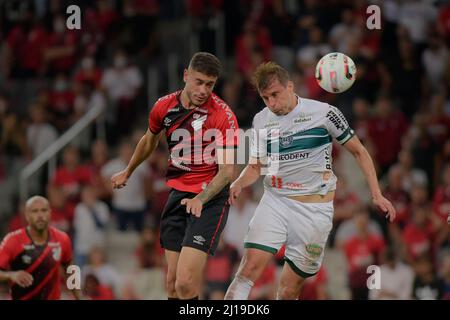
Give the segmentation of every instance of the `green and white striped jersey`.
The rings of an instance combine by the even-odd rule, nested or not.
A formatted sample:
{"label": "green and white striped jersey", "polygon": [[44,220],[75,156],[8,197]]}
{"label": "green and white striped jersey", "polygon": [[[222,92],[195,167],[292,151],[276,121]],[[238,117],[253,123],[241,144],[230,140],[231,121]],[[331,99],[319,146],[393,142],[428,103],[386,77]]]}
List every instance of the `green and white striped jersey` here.
{"label": "green and white striped jersey", "polygon": [[250,156],[259,159],[262,163],[266,163],[264,183],[265,188],[279,195],[292,195],[325,194],[336,188],[336,177],[332,170],[332,138],[336,139],[340,144],[346,143],[354,134],[343,114],[334,106],[314,100],[298,97],[298,104],[288,115],[277,116],[266,107],[254,117]]}

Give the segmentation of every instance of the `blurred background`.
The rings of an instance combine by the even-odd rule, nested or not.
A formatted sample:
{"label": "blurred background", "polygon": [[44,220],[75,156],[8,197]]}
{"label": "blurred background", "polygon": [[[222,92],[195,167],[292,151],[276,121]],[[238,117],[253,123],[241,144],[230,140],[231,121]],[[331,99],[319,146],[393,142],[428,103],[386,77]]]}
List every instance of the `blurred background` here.
{"label": "blurred background", "polygon": [[[124,190],[111,191],[109,177],[126,166],[137,142],[147,128],[149,111],[158,97],[183,87],[182,72],[194,51],[208,51],[217,55],[224,64],[224,73],[214,90],[233,108],[242,128],[250,128],[253,115],[265,106],[248,81],[255,67],[263,61],[273,60],[290,70],[299,96],[325,101],[341,109],[374,159],[384,193],[393,203],[398,213],[395,223],[389,225],[383,216],[372,208],[369,191],[353,157],[336,143],[333,154],[334,170],[339,179],[335,202],[334,224],[322,269],[305,284],[301,299],[450,299],[450,242],[447,218],[450,211],[450,55],[450,5],[448,1],[418,0],[226,0],[109,0],[87,1],[41,0],[8,0],[0,3],[0,236],[25,225],[22,201],[34,193],[48,196],[52,207],[52,225],[69,233],[73,241],[75,262],[82,268],[84,293],[94,299],[165,299],[165,261],[158,239],[159,217],[168,195],[164,178],[167,162],[166,146],[162,143],[151,157],[137,169]],[[215,256],[210,258],[205,273],[202,299],[222,299],[243,254],[243,237],[262,192],[261,183],[244,191],[237,205],[231,208],[227,225]],[[324,92],[315,82],[314,69],[320,57],[332,51],[344,52],[354,60],[358,69],[357,80],[349,91],[336,95]],[[250,295],[251,299],[273,299],[283,260],[282,250],[267,268]],[[67,30],[66,7],[76,3],[81,9],[81,30]],[[367,265],[381,265],[381,290],[367,290]],[[381,30],[368,30],[366,7],[376,3],[381,9]],[[8,299],[8,288],[0,283],[0,299]]]}

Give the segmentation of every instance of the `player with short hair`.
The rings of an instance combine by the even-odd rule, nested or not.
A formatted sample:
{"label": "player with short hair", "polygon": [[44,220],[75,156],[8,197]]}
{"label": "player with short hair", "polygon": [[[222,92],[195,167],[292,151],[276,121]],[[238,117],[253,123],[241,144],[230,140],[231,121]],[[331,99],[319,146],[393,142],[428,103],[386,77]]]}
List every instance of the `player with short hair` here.
{"label": "player with short hair", "polygon": [[353,131],[340,111],[329,104],[297,96],[288,72],[273,61],[259,65],[254,74],[254,84],[264,102],[266,107],[254,117],[250,161],[237,180],[233,182],[230,188],[230,201],[232,205],[242,189],[257,181],[263,168],[263,163],[268,162],[268,171],[264,179],[265,191],[256,210],[244,242],[245,253],[238,271],[226,294],[225,299],[247,299],[254,282],[259,278],[267,263],[285,243],[285,259],[287,263],[283,268],[277,294],[277,299],[297,299],[304,279],[317,273],[321,265],[328,236],[332,227],[333,211],[333,200],[337,179],[332,170],[332,137],[336,140],[354,155],[367,180],[372,196],[373,203],[393,220],[396,214],[394,207],[381,193],[372,159]]}
{"label": "player with short hair", "polygon": [[[70,238],[66,233],[49,226],[51,209],[48,200],[41,196],[34,196],[27,200],[25,207],[25,216],[28,223],[27,227],[12,232],[6,235],[0,246],[0,281],[9,281],[12,299],[16,300],[59,300],[61,294],[60,281],[60,269],[62,265],[65,271],[72,261],[72,250]],[[76,299],[81,299],[81,291],[75,288],[72,292]]]}
{"label": "player with short hair", "polygon": [[169,165],[167,175],[167,185],[172,188],[161,218],[160,242],[165,251],[168,267],[166,287],[169,299],[198,299],[204,269],[208,255],[214,253],[226,222],[229,209],[228,197],[230,192],[227,186],[231,182],[234,169],[233,160],[237,139],[238,123],[234,114],[224,101],[212,92],[220,73],[221,63],[214,55],[204,52],[199,52],[192,57],[188,68],[184,70],[184,88],[159,99],[151,110],[149,118],[149,128],[136,147],[132,158],[126,168],[112,177],[113,188],[120,188],[126,185],[127,180],[135,169],[153,152],[163,131],[169,146]]}

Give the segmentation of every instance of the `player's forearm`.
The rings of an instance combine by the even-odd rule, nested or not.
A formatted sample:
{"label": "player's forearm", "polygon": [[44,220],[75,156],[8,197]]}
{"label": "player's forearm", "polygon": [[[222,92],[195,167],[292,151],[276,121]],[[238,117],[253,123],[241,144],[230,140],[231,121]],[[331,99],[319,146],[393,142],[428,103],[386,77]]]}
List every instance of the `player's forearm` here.
{"label": "player's forearm", "polygon": [[0,271],[0,282],[6,281],[10,281],[11,279],[11,272],[4,271]]}
{"label": "player's forearm", "polygon": [[204,204],[214,197],[217,194],[227,185],[231,182],[233,175],[234,165],[225,165],[220,169],[216,175],[202,192],[198,194],[195,198],[199,199]]}
{"label": "player's forearm", "polygon": [[364,174],[368,184],[371,192],[372,198],[376,198],[381,196],[381,191],[379,186],[375,168],[371,157],[367,150],[363,147],[356,153],[354,155],[360,167]]}
{"label": "player's forearm", "polygon": [[140,140],[136,147],[132,157],[126,169],[128,172],[129,177],[139,165],[146,159],[147,159],[157,146],[158,142],[159,135],[150,137],[146,133]]}
{"label": "player's forearm", "polygon": [[242,187],[240,188],[244,188],[251,185],[257,181],[260,175],[261,171],[261,167],[257,164],[248,164],[241,173],[239,177],[232,184]]}

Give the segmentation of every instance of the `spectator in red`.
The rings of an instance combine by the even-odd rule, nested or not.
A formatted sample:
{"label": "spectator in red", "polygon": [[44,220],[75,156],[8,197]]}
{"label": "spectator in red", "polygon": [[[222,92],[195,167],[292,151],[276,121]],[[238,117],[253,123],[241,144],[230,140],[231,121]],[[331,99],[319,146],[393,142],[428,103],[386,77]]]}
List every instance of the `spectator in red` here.
{"label": "spectator in red", "polygon": [[302,291],[299,297],[299,300],[328,300],[326,285],[327,287],[328,276],[325,267],[322,265],[317,274],[312,277],[306,279],[303,286]]}
{"label": "spectator in red", "polygon": [[389,167],[397,160],[397,154],[401,147],[401,137],[406,133],[408,126],[407,121],[402,112],[394,109],[390,99],[386,97],[380,97],[376,103],[376,114],[369,124],[369,135],[374,145],[375,151],[375,158],[380,167],[381,174],[386,172]]}
{"label": "spectator in red", "polygon": [[355,211],[355,219],[357,230],[357,234],[347,240],[344,244],[343,249],[349,265],[349,284],[352,294],[352,300],[368,300],[368,288],[366,283],[368,275],[367,272],[367,266],[379,263],[383,249],[384,251],[385,243],[383,238],[376,234],[370,232],[369,225],[369,213],[367,209],[363,209]]}
{"label": "spectator in red", "polygon": [[444,167],[442,174],[442,183],[436,190],[433,199],[433,207],[434,211],[444,224],[447,222],[448,217],[450,213],[450,162],[447,162]]}
{"label": "spectator in red", "polygon": [[74,211],[75,209],[74,204],[68,201],[66,196],[62,190],[58,188],[52,188],[48,190],[48,196],[50,204],[52,209],[51,214],[51,225],[54,227],[71,235],[72,231],[72,224],[74,216]]}
{"label": "spectator in red", "polygon": [[228,287],[239,264],[240,260],[240,255],[236,248],[224,241],[222,236],[214,255],[214,256],[209,257],[206,267],[205,275],[205,290],[208,300],[223,300]]}
{"label": "spectator in red", "polygon": [[414,167],[412,154],[409,150],[404,149],[399,152],[398,157],[399,162],[398,162],[397,166],[399,166],[402,172],[402,187],[406,192],[410,192],[414,185],[420,185],[426,187],[428,186],[428,178],[426,174],[423,170]]}
{"label": "spectator in red", "polygon": [[108,286],[100,284],[100,283],[97,277],[93,274],[88,274],[85,279],[84,294],[92,300],[115,300],[115,297],[113,292]]}
{"label": "spectator in red", "polygon": [[91,184],[92,182],[92,173],[87,166],[80,164],[79,157],[79,150],[74,146],[68,146],[63,153],[62,165],[58,167],[53,176],[50,183],[49,188],[50,189],[54,188],[62,190],[68,201],[71,201],[74,205],[79,199],[82,185]]}
{"label": "spectator in red", "polygon": [[261,52],[264,61],[267,61],[271,58],[272,42],[267,31],[263,26],[259,26],[253,21],[247,21],[243,27],[243,32],[236,38],[236,58],[238,71],[242,74],[250,77],[250,75],[254,69],[254,64],[252,61],[252,56],[256,50]]}
{"label": "spectator in red", "polygon": [[47,64],[48,72],[51,75],[62,72],[67,73],[74,67],[76,60],[76,45],[78,40],[77,38],[76,31],[67,29],[65,17],[62,15],[56,15],[53,20],[53,31],[47,35],[47,44],[44,53],[44,59]]}
{"label": "spectator in red", "polygon": [[72,117],[74,113],[74,105],[75,95],[72,89],[71,84],[68,78],[64,73],[59,73],[55,78],[53,82],[53,87],[48,93],[48,105],[52,120],[52,121],[56,128],[60,131],[65,131],[72,122]]}
{"label": "spectator in red", "polygon": [[160,215],[163,210],[168,198],[170,190],[166,185],[166,180],[165,176],[167,169],[168,163],[166,155],[166,150],[160,143],[152,154],[149,159],[149,164],[150,168],[149,173],[150,176],[148,180],[151,185],[151,190],[149,190],[151,207],[150,210],[151,216],[155,219],[159,219]]}
{"label": "spectator in red", "polygon": [[76,86],[79,87],[83,83],[88,83],[95,88],[99,88],[101,83],[102,73],[101,69],[96,66],[96,62],[94,56],[90,55],[87,55],[82,58],[80,65],[80,69],[76,73],[74,79]]}
{"label": "spectator in red", "polygon": [[429,108],[427,112],[428,119],[427,120],[427,127],[430,134],[435,143],[439,146],[443,145],[450,135],[450,117],[445,113],[446,97],[444,94],[436,94],[431,97],[431,102]]}
{"label": "spectator in red", "polygon": [[105,186],[103,178],[101,174],[101,170],[104,165],[109,161],[109,151],[108,146],[104,140],[97,140],[92,143],[91,148],[91,153],[90,160],[87,164],[91,172],[92,180],[91,184],[95,187],[97,194],[98,198],[102,200],[107,200],[109,197],[109,189]]}
{"label": "spectator in red", "polygon": [[400,166],[392,166],[388,172],[388,184],[384,190],[384,194],[390,199],[393,205],[397,212],[397,215],[395,220],[395,224],[403,228],[404,224],[408,222],[408,208],[410,200],[409,195],[403,188],[403,180],[404,178],[403,171]]}
{"label": "spectator in red", "polygon": [[47,36],[44,28],[39,24],[35,22],[35,16],[33,11],[28,10],[20,24],[16,25],[9,33],[6,40],[7,44],[6,49],[6,60],[5,67],[7,65],[6,74],[13,78],[30,78],[39,76],[44,71],[44,53],[47,40]]}
{"label": "spectator in red", "polygon": [[436,218],[436,216],[432,214],[427,206],[420,207],[414,207],[412,210],[412,218],[411,222],[407,224],[403,231],[403,239],[406,251],[406,260],[411,263],[415,261],[419,257],[425,254],[434,257],[434,242],[436,238],[440,223]]}

